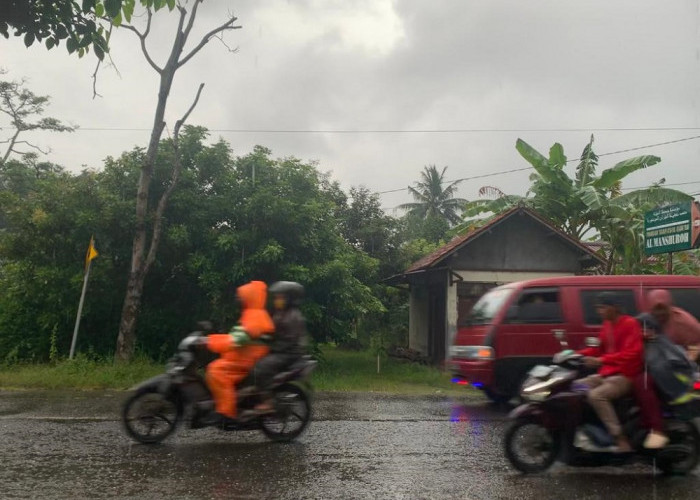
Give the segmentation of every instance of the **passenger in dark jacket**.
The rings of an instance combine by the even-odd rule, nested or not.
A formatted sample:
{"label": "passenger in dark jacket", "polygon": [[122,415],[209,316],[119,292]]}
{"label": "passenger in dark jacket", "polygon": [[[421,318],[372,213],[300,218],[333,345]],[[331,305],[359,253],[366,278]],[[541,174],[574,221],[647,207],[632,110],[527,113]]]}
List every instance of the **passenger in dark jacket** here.
{"label": "passenger in dark jacket", "polygon": [[281,281],[270,285],[269,292],[273,298],[273,304],[274,310],[272,318],[275,326],[275,331],[270,349],[270,354],[262,359],[255,365],[253,373],[255,383],[267,397],[265,401],[254,408],[261,413],[273,411],[269,395],[269,390],[274,378],[278,373],[283,372],[306,354],[307,336],[305,320],[299,308],[304,292],[303,286],[295,282]]}

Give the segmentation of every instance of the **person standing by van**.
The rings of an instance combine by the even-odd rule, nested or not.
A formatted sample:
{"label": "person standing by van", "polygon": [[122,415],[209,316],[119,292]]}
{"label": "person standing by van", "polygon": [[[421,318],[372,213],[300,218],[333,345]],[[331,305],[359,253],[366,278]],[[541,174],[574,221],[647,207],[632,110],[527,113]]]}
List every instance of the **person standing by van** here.
{"label": "person standing by van", "polygon": [[623,453],[632,451],[632,447],[624,434],[611,401],[632,393],[634,379],[642,372],[643,362],[643,348],[641,327],[636,319],[622,313],[618,297],[613,292],[603,292],[598,297],[597,309],[603,320],[599,335],[600,345],[579,351],[584,357],[584,364],[590,368],[598,368],[598,373],[580,380],[579,382],[589,387],[588,400],[611,435],[615,439],[618,451]]}

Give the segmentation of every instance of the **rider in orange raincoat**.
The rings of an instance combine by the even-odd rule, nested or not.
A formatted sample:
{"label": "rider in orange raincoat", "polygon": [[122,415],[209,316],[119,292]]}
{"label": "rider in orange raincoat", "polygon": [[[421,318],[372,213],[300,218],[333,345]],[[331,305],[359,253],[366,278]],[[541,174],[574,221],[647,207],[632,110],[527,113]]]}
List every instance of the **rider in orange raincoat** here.
{"label": "rider in orange raincoat", "polygon": [[243,380],[256,362],[267,354],[269,349],[266,345],[251,343],[263,335],[274,332],[274,325],[266,309],[267,287],[263,281],[252,281],[237,289],[237,295],[241,302],[242,312],[238,325],[228,334],[213,334],[208,336],[207,347],[210,351],[220,354],[219,358],[209,364],[206,371],[206,380],[215,401],[215,409],[218,414],[232,419],[236,417],[236,384]]}

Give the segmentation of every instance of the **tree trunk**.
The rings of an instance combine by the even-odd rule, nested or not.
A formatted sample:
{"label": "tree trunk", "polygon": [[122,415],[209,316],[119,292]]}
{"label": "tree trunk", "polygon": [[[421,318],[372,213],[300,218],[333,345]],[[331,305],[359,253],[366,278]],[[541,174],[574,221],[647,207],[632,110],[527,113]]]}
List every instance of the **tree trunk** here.
{"label": "tree trunk", "polygon": [[607,259],[607,263],[605,275],[609,275],[613,274],[614,268],[614,264],[615,252],[611,245],[611,249]]}
{"label": "tree trunk", "polygon": [[141,304],[141,300],[143,287],[143,279],[139,273],[130,273],[126,294],[123,306],[118,337],[117,341],[115,357],[116,361],[129,361],[134,353],[135,343],[135,332],[136,322]]}
{"label": "tree trunk", "polygon": [[[135,345],[135,332],[136,322],[141,304],[143,287],[148,268],[145,258],[146,244],[146,218],[148,210],[148,201],[151,179],[160,140],[165,125],[164,117],[167,101],[177,65],[169,63],[162,71],[161,80],[153,128],[145,159],[140,174],[136,203],[136,228],[133,242],[131,266],[119,328],[115,357],[116,361],[129,361],[133,356]],[[153,248],[151,252],[155,253],[158,248]]]}
{"label": "tree trunk", "polygon": [[[115,355],[116,361],[129,361],[133,355],[136,341],[135,332],[136,322],[141,305],[144,282],[158,250],[162,225],[162,217],[168,202],[168,197],[178,181],[181,164],[176,160],[177,165],[173,172],[170,185],[161,198],[154,216],[153,227],[150,239],[150,245],[146,254],[147,231],[146,226],[150,184],[162,133],[165,127],[164,115],[176,70],[191,58],[216,35],[226,30],[239,28],[232,26],[236,19],[233,15],[223,24],[205,34],[197,45],[181,60],[183,50],[193,26],[199,6],[203,0],[195,0],[189,19],[185,7],[178,4],[177,8],[180,14],[177,31],[167,63],[161,68],[155,63],[148,52],[145,42],[150,31],[152,12],[147,8],[147,29],[142,33],[132,26],[123,23],[122,26],[136,33],[141,42],[141,49],[148,62],[160,74],[160,82],[157,107],[155,113],[152,132],[140,174],[136,203],[136,226],[132,249],[131,267],[121,316]],[[183,118],[175,126],[174,145],[180,128],[196,104],[202,89],[201,84],[195,101]],[[179,154],[176,148],[175,155]]]}

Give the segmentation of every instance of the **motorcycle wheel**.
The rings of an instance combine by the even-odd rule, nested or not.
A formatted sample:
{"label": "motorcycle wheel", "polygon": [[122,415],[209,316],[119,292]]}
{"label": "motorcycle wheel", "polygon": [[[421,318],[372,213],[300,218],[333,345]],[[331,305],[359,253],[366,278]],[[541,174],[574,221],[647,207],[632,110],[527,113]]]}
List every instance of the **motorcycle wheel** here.
{"label": "motorcycle wheel", "polygon": [[[669,437],[669,442],[664,449],[682,448],[689,453],[688,457],[683,460],[664,460],[661,458],[657,459],[656,465],[664,474],[673,475],[685,475],[690,473],[697,465],[700,460],[700,434],[695,426],[692,422],[679,422],[667,430]],[[663,450],[661,450],[659,455],[663,456]]]}
{"label": "motorcycle wheel", "polygon": [[269,439],[279,442],[289,442],[298,437],[306,428],[311,418],[311,405],[306,392],[301,388],[292,384],[286,384],[274,389],[274,399],[275,413],[261,417],[260,423],[263,432]]}
{"label": "motorcycle wheel", "polygon": [[513,422],[506,431],[504,441],[506,457],[517,470],[524,473],[534,473],[541,472],[549,468],[554,462],[559,454],[560,442],[559,437],[533,419],[521,419]]}
{"label": "motorcycle wheel", "polygon": [[181,403],[158,392],[157,387],[147,387],[132,394],[124,404],[122,412],[122,421],[127,434],[135,440],[144,444],[157,444],[173,433],[182,419],[183,411]]}

